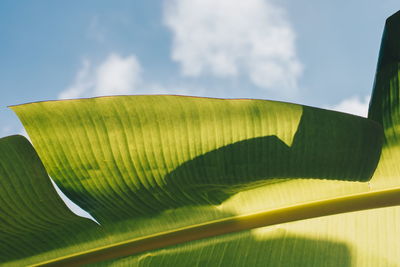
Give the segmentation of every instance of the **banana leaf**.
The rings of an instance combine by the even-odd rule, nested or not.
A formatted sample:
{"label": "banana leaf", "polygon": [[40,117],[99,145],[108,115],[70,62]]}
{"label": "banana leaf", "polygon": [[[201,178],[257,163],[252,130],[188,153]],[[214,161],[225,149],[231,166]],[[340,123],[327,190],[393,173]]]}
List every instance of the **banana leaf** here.
{"label": "banana leaf", "polygon": [[[393,266],[400,264],[400,207],[400,181],[397,161],[398,148],[399,68],[400,12],[387,20],[368,118],[294,104],[252,99],[218,99],[175,96],[121,96],[31,103],[12,107],[26,128],[34,147],[22,136],[14,136],[0,139],[0,262],[7,266],[46,265],[167,266]],[[91,214],[101,224],[76,216],[66,208],[51,185],[49,174],[67,196]]]}

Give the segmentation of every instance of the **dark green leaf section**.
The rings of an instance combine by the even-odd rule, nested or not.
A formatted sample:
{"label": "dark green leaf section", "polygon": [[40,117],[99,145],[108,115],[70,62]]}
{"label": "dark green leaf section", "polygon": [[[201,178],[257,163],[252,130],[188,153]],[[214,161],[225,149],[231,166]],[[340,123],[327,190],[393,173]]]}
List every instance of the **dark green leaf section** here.
{"label": "dark green leaf section", "polygon": [[236,193],[252,187],[298,178],[310,178],[357,181],[367,181],[373,173],[380,155],[382,136],[381,127],[372,121],[351,115],[292,104],[258,100],[231,100],[169,96],[121,96],[63,101],[40,102],[11,107],[22,121],[46,167],[50,174],[68,196],[89,212],[105,227],[118,221],[141,216],[153,216],[163,211],[186,206],[219,204]]}
{"label": "dark green leaf section", "polygon": [[0,264],[6,262],[23,258],[75,244],[80,244],[73,238],[86,230],[98,227],[91,221],[74,215],[65,205],[56,192],[35,150],[26,138],[17,135],[0,139],[0,260]]}
{"label": "dark green leaf section", "polygon": [[368,117],[378,122],[383,126],[385,134],[385,146],[398,145],[400,140],[399,132],[400,122],[400,83],[399,79],[400,75],[400,11],[399,11],[387,19],[383,35],[377,68],[373,92],[370,104]]}
{"label": "dark green leaf section", "polygon": [[400,184],[400,180],[398,175],[400,172],[400,165],[397,163],[400,156],[400,66],[400,11],[387,19],[383,35],[375,79],[374,87],[370,105],[368,117],[376,121],[381,124],[384,130],[384,141],[382,154],[376,174],[372,180],[375,188],[383,188],[390,185],[397,186]]}
{"label": "dark green leaf section", "polygon": [[[233,194],[244,190],[246,182],[250,186],[258,185],[262,182],[274,181],[279,182],[285,179],[306,178],[359,181],[367,181],[372,175],[378,161],[381,143],[380,128],[360,118],[352,117],[347,115],[303,106],[302,116],[291,146],[287,145],[276,136],[266,136],[248,139],[224,146],[206,153],[182,164],[166,176],[167,183],[179,185],[180,190],[190,190],[192,198],[197,194],[197,203],[201,203],[201,196],[213,204],[219,204]],[[348,135],[351,130],[354,136]],[[207,187],[211,184],[218,187]],[[357,156],[353,156],[356,150]]]}

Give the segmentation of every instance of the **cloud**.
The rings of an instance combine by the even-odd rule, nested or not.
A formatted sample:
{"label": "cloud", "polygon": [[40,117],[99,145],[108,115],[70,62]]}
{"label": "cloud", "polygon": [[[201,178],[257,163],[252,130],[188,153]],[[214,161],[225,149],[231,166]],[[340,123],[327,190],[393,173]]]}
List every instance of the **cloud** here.
{"label": "cloud", "polygon": [[82,60],[82,65],[75,78],[75,81],[65,90],[59,94],[59,99],[67,99],[81,97],[86,97],[108,95],[129,94],[134,92],[137,87],[141,82],[141,67],[138,61],[134,55],[130,55],[125,58],[116,53],[111,53],[97,68],[93,68],[91,62],[87,59]]}
{"label": "cloud", "polygon": [[178,84],[162,84],[152,81],[144,81],[142,77],[142,70],[141,65],[134,55],[123,57],[116,53],[111,53],[101,64],[96,67],[92,66],[91,60],[86,59],[82,60],[82,64],[76,75],[74,80],[70,86],[59,94],[59,99],[70,99],[82,97],[88,97],[110,95],[141,94],[165,94],[188,95],[205,96],[206,90],[196,85],[190,85],[182,83]]}
{"label": "cloud", "polygon": [[127,94],[132,92],[137,86],[140,82],[141,67],[136,57],[132,55],[128,57],[123,58],[116,54],[111,54],[105,62],[98,67],[96,75],[97,81],[95,89],[95,94],[98,95],[123,94]]}
{"label": "cloud", "polygon": [[90,73],[90,63],[91,62],[86,59],[84,60],[83,60],[81,68],[78,72],[75,79],[74,83],[68,88],[64,91],[60,93],[59,97],[60,99],[64,99],[75,98],[80,97],[88,93],[91,88],[93,87],[94,83]]}
{"label": "cloud", "polygon": [[366,96],[363,98],[358,97],[360,96],[353,96],[351,97],[343,100],[339,103],[336,105],[331,106],[327,106],[324,108],[339,111],[356,115],[364,117],[367,117],[368,112],[369,102],[370,96]]}
{"label": "cloud", "polygon": [[171,31],[173,36],[172,59],[180,63],[183,75],[195,77],[206,74],[221,77],[233,77],[245,74],[256,86],[271,90],[280,91],[284,94],[291,94],[297,90],[297,81],[302,72],[302,66],[296,54],[295,41],[295,34],[288,20],[284,10],[270,1],[258,0],[235,1],[229,0],[167,0],[164,10],[164,23]]}

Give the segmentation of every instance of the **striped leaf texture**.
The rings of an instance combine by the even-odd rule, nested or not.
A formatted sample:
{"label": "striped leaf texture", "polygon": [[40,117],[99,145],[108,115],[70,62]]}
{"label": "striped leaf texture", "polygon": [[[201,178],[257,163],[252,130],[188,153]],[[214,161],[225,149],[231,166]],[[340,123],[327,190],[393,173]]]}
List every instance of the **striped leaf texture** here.
{"label": "striped leaf texture", "polygon": [[27,139],[21,136],[12,136],[0,139],[0,247],[0,262],[11,261],[41,253],[43,249],[54,250],[76,244],[84,240],[89,242],[92,238],[88,235],[81,239],[75,237],[76,232],[84,233],[88,231],[97,230],[98,226],[92,221],[74,215],[65,205],[56,192],[49,179],[46,171],[37,154]]}
{"label": "striped leaf texture", "polygon": [[[7,266],[45,265],[64,266],[91,264],[98,266],[395,266],[400,265],[400,181],[397,160],[398,149],[396,133],[399,85],[398,78],[398,45],[400,16],[399,12],[387,21],[368,119],[342,113],[293,104],[262,100],[201,98],[177,96],[120,96],[31,103],[12,107],[26,128],[34,147],[22,136],[13,136],[0,139],[0,262]],[[65,194],[94,217],[100,225],[74,215],[66,208],[51,185],[50,175]]]}

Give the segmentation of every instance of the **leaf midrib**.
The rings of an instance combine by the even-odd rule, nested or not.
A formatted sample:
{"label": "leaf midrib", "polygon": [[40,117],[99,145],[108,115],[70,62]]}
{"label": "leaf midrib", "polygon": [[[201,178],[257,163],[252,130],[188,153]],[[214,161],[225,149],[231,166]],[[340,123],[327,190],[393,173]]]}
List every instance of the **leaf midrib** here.
{"label": "leaf midrib", "polygon": [[165,247],[182,243],[225,234],[261,227],[307,219],[349,212],[400,205],[400,187],[365,192],[315,201],[243,215],[235,216],[180,228],[129,240],[65,256],[40,263],[31,266],[77,266],[131,255]]}

